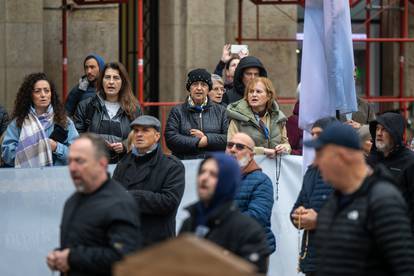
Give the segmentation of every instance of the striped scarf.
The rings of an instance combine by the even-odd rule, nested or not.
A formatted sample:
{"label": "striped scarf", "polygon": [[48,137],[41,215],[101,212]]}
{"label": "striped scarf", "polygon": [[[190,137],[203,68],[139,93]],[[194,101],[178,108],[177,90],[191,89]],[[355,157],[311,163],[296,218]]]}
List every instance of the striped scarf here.
{"label": "striped scarf", "polygon": [[32,106],[29,113],[24,120],[22,125],[18,143],[16,148],[15,167],[20,168],[38,167],[53,166],[53,160],[52,153],[47,134],[46,136],[45,130],[53,124],[54,111],[50,104],[47,112],[38,116],[35,110]]}

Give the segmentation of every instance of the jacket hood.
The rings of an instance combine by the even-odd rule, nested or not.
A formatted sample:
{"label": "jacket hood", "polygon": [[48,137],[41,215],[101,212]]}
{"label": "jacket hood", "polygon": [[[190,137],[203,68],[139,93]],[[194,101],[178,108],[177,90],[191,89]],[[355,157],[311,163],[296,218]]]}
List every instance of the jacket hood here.
{"label": "jacket hood", "polygon": [[370,122],[369,127],[371,135],[373,139],[373,148],[376,148],[375,140],[376,134],[376,128],[378,124],[381,124],[390,134],[393,140],[395,147],[399,146],[403,146],[403,136],[405,125],[405,121],[403,117],[399,114],[390,112],[388,112],[378,116],[376,120]]}
{"label": "jacket hood", "polygon": [[227,155],[223,153],[216,153],[205,159],[200,165],[200,168],[206,160],[212,158],[217,162],[219,170],[218,175],[218,179],[215,192],[213,197],[208,207],[210,210],[214,209],[220,205],[225,202],[232,201],[238,191],[241,181],[241,171],[239,166],[236,160],[231,156]]}
{"label": "jacket hood", "polygon": [[[239,101],[229,104],[227,108],[227,114],[230,119],[233,119],[246,122],[249,121],[256,122],[256,120],[253,113],[246,100],[244,99],[239,100]],[[274,117],[277,121],[278,122],[282,121],[286,121],[287,119],[283,112],[280,110],[278,105],[276,101],[274,101],[272,105],[272,108],[270,112],[272,117]]]}
{"label": "jacket hood", "polygon": [[101,73],[105,65],[105,62],[103,58],[104,57],[100,57],[102,56],[95,54],[97,53],[91,53],[89,54],[88,54],[84,60],[84,63],[83,63],[85,66],[85,62],[89,59],[92,58],[96,60],[98,64],[100,71]]}
{"label": "jacket hood", "polygon": [[267,77],[267,72],[263,65],[259,59],[253,56],[248,56],[241,59],[235,71],[234,79],[233,84],[235,90],[238,94],[242,95],[244,94],[245,86],[242,81],[243,73],[246,68],[253,68],[251,67],[259,68],[259,76],[263,77]]}

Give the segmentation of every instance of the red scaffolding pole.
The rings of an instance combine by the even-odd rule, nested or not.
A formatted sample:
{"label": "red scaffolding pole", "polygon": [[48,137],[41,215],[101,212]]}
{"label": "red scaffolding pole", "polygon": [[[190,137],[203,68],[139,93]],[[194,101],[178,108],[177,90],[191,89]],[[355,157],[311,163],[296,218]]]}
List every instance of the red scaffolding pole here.
{"label": "red scaffolding pole", "polygon": [[[67,73],[68,57],[68,51],[67,46],[68,42],[67,33],[67,20],[68,10],[70,10],[71,5],[68,5],[67,0],[62,0],[62,34],[61,32],[62,40],[61,39],[62,47],[62,96],[64,101],[66,100],[68,89],[67,85],[68,81]],[[83,5],[92,5],[113,4],[118,4],[125,3],[129,0],[73,0],[75,4],[82,6]]]}
{"label": "red scaffolding pole", "polygon": [[145,106],[144,95],[144,49],[143,28],[143,0],[138,0],[138,54],[137,58],[138,64],[138,85],[136,86],[138,90],[137,92],[138,98],[139,101],[142,106]]}
{"label": "red scaffolding pole", "polygon": [[62,0],[62,96],[64,101],[66,100],[67,94],[67,66],[68,62],[67,47],[67,0]]}

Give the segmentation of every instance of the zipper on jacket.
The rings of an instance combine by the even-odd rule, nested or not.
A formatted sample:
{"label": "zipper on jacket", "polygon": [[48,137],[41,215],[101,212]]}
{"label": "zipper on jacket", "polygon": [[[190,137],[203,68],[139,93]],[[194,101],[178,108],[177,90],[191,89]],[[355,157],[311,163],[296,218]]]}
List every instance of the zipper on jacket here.
{"label": "zipper on jacket", "polygon": [[203,131],[203,126],[202,117],[202,113],[201,111],[199,116],[200,124],[200,130]]}

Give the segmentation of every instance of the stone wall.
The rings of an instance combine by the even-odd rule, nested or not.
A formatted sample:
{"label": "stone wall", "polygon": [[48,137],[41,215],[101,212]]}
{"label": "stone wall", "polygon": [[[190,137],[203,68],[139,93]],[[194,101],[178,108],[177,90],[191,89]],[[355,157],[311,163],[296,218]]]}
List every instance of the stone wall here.
{"label": "stone wall", "polygon": [[[0,0],[0,104],[4,105],[11,112],[16,93],[25,75],[33,72],[44,71],[48,74],[56,84],[59,92],[62,92],[62,73],[61,14],[61,0]],[[90,52],[96,52],[104,56],[105,60],[118,60],[118,5],[106,5],[77,9],[68,12],[68,91],[75,84],[83,73],[83,59]]]}
{"label": "stone wall", "polygon": [[18,88],[23,79],[26,74],[36,71],[43,71],[43,31],[42,0],[33,0],[29,1],[23,0],[0,0],[0,104],[4,106],[11,112]]}
{"label": "stone wall", "polygon": [[[67,23],[68,59],[68,92],[78,81],[80,76],[83,75],[83,63],[84,59],[88,53],[94,52],[102,56],[107,61],[118,61],[119,36],[118,35],[118,5],[109,4],[107,5],[80,6],[68,12]],[[43,27],[44,33],[44,70],[55,81],[59,91],[62,91],[62,55],[61,10],[55,8],[61,5],[61,0],[44,0],[44,23]],[[73,2],[68,1],[69,5]]]}

